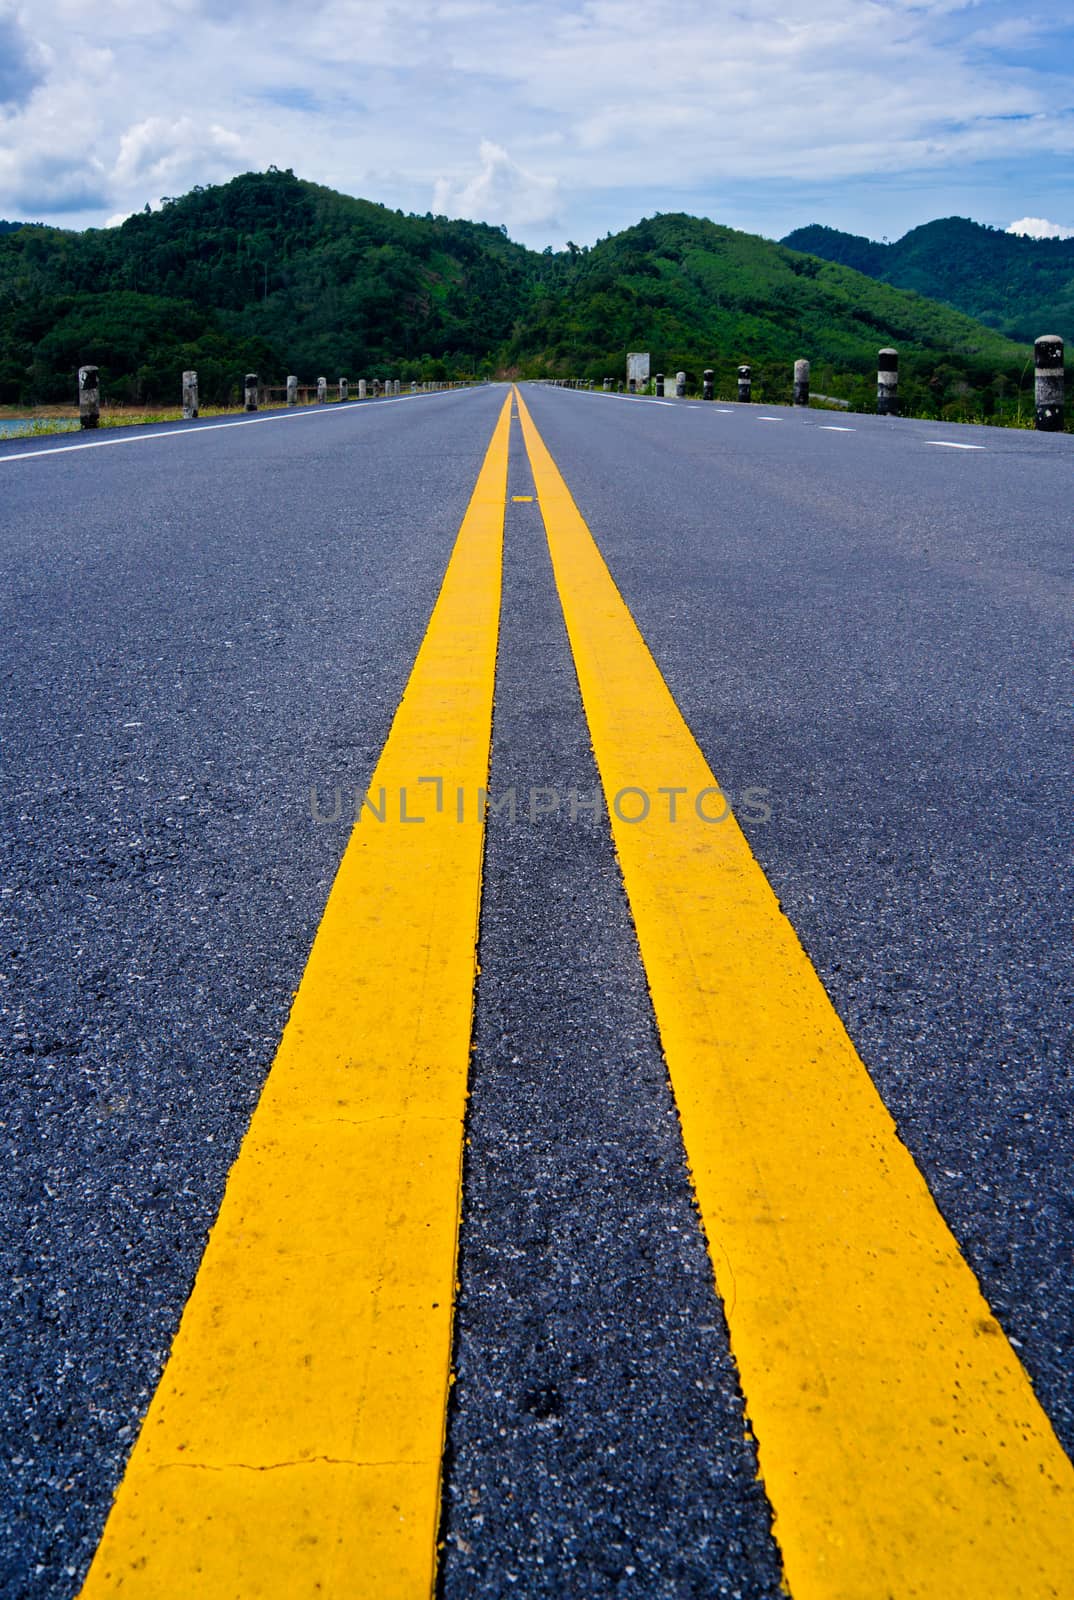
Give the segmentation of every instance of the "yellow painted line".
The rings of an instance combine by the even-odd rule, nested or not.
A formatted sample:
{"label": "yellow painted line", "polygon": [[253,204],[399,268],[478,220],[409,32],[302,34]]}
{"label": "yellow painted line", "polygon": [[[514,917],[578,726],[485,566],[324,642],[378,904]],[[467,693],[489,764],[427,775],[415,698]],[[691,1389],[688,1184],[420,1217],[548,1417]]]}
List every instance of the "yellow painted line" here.
{"label": "yellow painted line", "polygon": [[[716,818],[722,809],[715,782],[521,398],[520,414],[589,726],[682,1124],[685,1145],[794,1600],[982,1600],[1074,1595],[1074,1472],[856,1051],[735,821],[703,823],[697,808]],[[619,820],[612,798],[629,788],[656,797],[661,786],[683,787],[675,824],[663,800],[634,825]],[[642,803],[634,794],[618,809],[635,817]]]}
{"label": "yellow painted line", "polygon": [[532,503],[535,497],[531,495],[513,495],[511,498],[513,503]]}
{"label": "yellow painted line", "polygon": [[330,895],[281,1044],[234,1168],[171,1354],[127,1469],[82,1594],[87,1598],[221,1600],[354,1596],[412,1600],[432,1594],[450,1356],[462,1155],[484,824],[459,818],[422,776],[474,793],[487,784],[500,594],[510,412],[508,398],[498,421],[421,648],[369,789],[388,793],[384,823],[366,814],[354,829]]}

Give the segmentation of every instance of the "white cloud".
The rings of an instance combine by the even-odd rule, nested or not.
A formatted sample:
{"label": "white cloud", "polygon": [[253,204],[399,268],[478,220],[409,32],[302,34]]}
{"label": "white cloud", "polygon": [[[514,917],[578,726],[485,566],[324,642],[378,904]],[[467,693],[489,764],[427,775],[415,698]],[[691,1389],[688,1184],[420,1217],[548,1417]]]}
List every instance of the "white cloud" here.
{"label": "white cloud", "polygon": [[[642,209],[711,209],[736,186],[759,222],[772,195],[869,185],[874,214],[857,231],[892,231],[897,219],[883,197],[901,184],[904,207],[920,205],[925,182],[952,192],[960,212],[974,211],[972,184],[982,181],[978,214],[997,217],[1023,206],[1047,206],[1050,161],[1074,155],[1074,66],[1054,11],[1034,12],[1014,29],[1004,0],[691,0],[439,0],[302,0],[109,0],[89,14],[82,0],[51,0],[47,8],[0,0],[0,17],[19,21],[6,110],[0,108],[0,216],[83,205],[86,223],[138,210],[148,201],[270,163],[391,206],[483,217],[539,244],[561,227],[581,240],[594,237],[596,216],[634,220]],[[486,135],[475,167],[476,133]]]}
{"label": "white cloud", "polygon": [[187,115],[171,121],[160,117],[151,117],[131,127],[122,135],[112,175],[122,189],[136,184],[158,186],[194,172],[213,178],[234,174],[245,153],[242,141],[236,133],[216,123],[204,126]]}
{"label": "white cloud", "polygon": [[434,184],[433,208],[437,213],[461,218],[523,227],[556,221],[559,207],[559,184],[555,178],[540,176],[526,170],[511,159],[506,150],[488,140],[482,140],[479,150],[480,170],[464,182],[441,177]]}
{"label": "white cloud", "polygon": [[1039,239],[1064,239],[1074,237],[1074,227],[1066,227],[1042,218],[1026,217],[1011,223],[1006,230],[1009,234],[1017,234]]}

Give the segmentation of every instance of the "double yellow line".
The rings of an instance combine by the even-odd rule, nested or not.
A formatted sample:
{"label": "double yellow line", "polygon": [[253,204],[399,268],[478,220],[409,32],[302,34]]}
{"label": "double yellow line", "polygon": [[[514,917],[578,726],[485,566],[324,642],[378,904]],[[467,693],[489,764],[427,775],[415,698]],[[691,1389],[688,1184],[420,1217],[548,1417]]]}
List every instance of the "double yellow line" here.
{"label": "double yellow line", "polygon": [[[442,797],[419,828],[394,816],[353,830],[280,1047],[230,1181],[172,1353],[126,1472],[83,1596],[427,1598],[434,1587],[483,838],[481,817],[459,815]],[[684,1140],[792,1595],[798,1600],[1071,1596],[1074,1590],[1074,1472],[736,823],[711,824],[690,807],[627,824],[608,806],[684,1134]],[[520,396],[517,403],[604,791],[718,788]],[[473,796],[488,780],[511,400],[501,413],[420,652],[370,788],[394,792],[425,772]]]}

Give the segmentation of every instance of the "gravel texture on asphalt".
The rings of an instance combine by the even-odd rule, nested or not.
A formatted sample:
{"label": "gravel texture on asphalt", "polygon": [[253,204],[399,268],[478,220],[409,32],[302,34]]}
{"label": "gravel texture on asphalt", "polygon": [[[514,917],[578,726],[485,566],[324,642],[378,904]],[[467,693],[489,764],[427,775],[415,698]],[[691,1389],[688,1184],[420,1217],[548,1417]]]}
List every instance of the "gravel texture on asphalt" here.
{"label": "gravel texture on asphalt", "polygon": [[[490,818],[487,840],[456,1328],[457,1376],[448,1428],[442,1600],[496,1600],[509,1593],[554,1597],[779,1597],[780,1567],[683,1153],[679,1124],[655,1028],[637,944],[606,821],[582,806],[600,791],[537,505],[509,503],[490,793],[502,808]],[[534,493],[516,425],[509,494]]]}
{"label": "gravel texture on asphalt", "polygon": [[[77,1590],[186,1301],[234,1157],[272,1059],[344,844],[356,785],[363,789],[391,724],[504,396],[502,389],[362,407],[0,465],[3,481],[0,714],[4,756],[1,987],[4,1105],[0,1114],[2,1264],[9,1291],[0,1307],[0,1439],[5,1479],[0,1505],[0,1596],[65,1600]],[[310,790],[328,817],[342,788],[341,821],[313,823]]]}
{"label": "gravel texture on asphalt", "polygon": [[[749,786],[768,788],[769,821],[743,823],[752,845],[997,1315],[1018,1351],[1068,1453],[1074,1450],[1074,1227],[1071,970],[1074,545],[1069,534],[1072,437],[849,415],[850,434],[826,431],[831,414],[765,407],[782,425],[757,426],[756,408],[667,407],[526,386],[525,399],[714,773],[738,800]],[[935,447],[929,439],[984,446],[979,452]]]}
{"label": "gravel texture on asphalt", "polygon": [[[66,1600],[77,1590],[184,1305],[235,1153],[273,1055],[362,790],[401,696],[505,391],[494,389],[272,420],[153,431],[141,441],[87,451],[35,440],[52,459],[9,460],[27,441],[1,442],[0,738],[2,745],[0,1248],[10,1291],[0,1308],[0,1597]],[[765,408],[665,405],[526,387],[526,400],[711,766],[734,797],[765,788],[770,818],[739,806],[751,842],[1068,1450],[1074,1446],[1069,1363],[1074,1334],[1070,983],[1071,550],[1069,438],[859,417]],[[442,1600],[498,1595],[777,1596],[779,1569],[607,824],[569,815],[569,790],[591,797],[598,787],[535,503],[510,505],[492,776],[494,800],[514,785],[520,811],[490,817],[461,1247],[456,1389],[449,1425]],[[529,788],[559,790],[561,809],[530,823]],[[511,493],[533,492],[516,436]]]}

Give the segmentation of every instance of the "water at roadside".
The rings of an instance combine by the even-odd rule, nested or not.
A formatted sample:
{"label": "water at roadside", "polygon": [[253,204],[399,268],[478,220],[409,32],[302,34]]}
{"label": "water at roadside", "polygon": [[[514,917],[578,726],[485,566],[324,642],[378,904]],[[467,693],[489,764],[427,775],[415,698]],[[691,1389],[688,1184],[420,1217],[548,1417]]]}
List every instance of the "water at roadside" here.
{"label": "water at roadside", "polygon": [[0,416],[0,439],[36,433],[77,431],[80,426],[78,418],[40,418]]}

